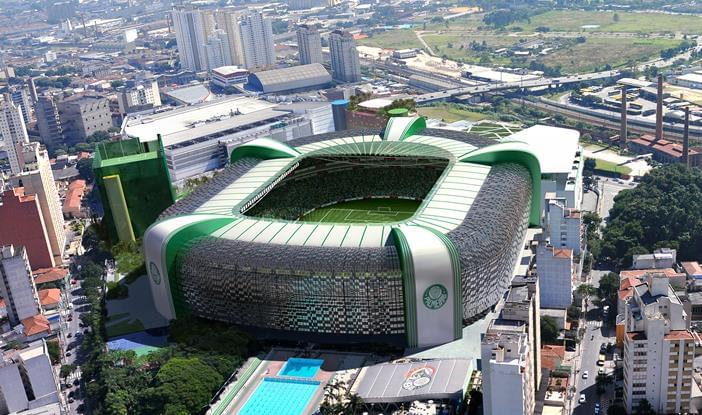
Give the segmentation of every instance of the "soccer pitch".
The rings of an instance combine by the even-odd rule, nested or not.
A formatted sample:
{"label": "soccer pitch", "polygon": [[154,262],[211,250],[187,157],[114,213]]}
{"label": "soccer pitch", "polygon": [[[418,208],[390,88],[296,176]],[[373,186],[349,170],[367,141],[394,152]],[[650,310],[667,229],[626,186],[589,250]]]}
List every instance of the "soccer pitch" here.
{"label": "soccer pitch", "polygon": [[421,203],[420,201],[403,199],[391,199],[370,199],[342,202],[332,205],[316,209],[300,219],[300,221],[322,223],[379,223],[394,222],[404,220],[412,216]]}

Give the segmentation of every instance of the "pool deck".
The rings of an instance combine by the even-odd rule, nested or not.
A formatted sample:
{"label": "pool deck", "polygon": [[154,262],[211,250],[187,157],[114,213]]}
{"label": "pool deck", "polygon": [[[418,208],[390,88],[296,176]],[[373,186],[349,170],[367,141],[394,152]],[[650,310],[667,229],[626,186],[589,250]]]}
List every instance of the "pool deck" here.
{"label": "pool deck", "polygon": [[[335,372],[350,365],[360,367],[368,356],[361,354],[329,352],[325,351],[313,351],[309,357],[302,350],[286,349],[273,349],[268,353],[263,361],[227,406],[222,414],[233,415],[239,412],[265,377],[276,377],[285,364],[288,358],[297,357],[321,359],[325,361],[313,378],[304,378],[308,380],[314,380],[321,383],[302,414],[306,415],[313,414],[319,406],[324,396],[324,387],[334,377]],[[348,360],[349,356],[353,358]]]}

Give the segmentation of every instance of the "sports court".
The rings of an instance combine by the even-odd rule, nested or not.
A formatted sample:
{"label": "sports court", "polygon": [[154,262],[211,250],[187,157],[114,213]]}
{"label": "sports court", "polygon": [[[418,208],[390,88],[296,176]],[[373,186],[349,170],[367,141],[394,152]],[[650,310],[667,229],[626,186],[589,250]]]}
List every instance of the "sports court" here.
{"label": "sports court", "polygon": [[416,200],[389,198],[375,198],[371,199],[356,200],[337,203],[329,206],[318,208],[304,216],[300,221],[322,223],[383,223],[401,221],[409,218],[415,213],[421,202]]}

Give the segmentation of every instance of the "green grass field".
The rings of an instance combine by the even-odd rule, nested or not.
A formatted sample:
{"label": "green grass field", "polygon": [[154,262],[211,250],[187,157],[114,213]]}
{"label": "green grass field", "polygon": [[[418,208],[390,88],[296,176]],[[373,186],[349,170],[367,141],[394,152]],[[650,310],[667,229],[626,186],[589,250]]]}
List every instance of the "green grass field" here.
{"label": "green grass field", "polygon": [[613,162],[608,161],[599,159],[596,159],[596,169],[599,170],[618,174],[629,175],[632,171],[630,167],[626,166],[621,166]]}
{"label": "green grass field", "polygon": [[359,45],[385,48],[390,49],[418,49],[424,47],[417,38],[413,31],[408,29],[402,29],[400,30],[393,30],[375,34],[370,37],[358,40]]}
{"label": "green grass field", "polygon": [[[558,11],[551,11],[530,17],[531,22],[516,22],[512,27],[519,27],[526,31],[533,31],[539,26],[548,27],[552,31],[587,32],[591,31],[602,32],[660,33],[662,32],[694,34],[702,33],[702,17],[694,15],[675,15],[660,13],[637,13],[617,12],[618,22],[614,18],[614,12],[585,11],[571,10],[562,10]],[[592,28],[582,28],[589,25],[596,26]]]}
{"label": "green grass field", "polygon": [[300,221],[322,223],[381,223],[401,221],[411,217],[419,206],[421,202],[413,200],[401,199],[391,199],[374,199],[358,200],[343,202],[317,209],[304,216]]}
{"label": "green grass field", "polygon": [[486,118],[486,115],[476,112],[450,105],[444,104],[417,108],[418,113],[423,116],[430,118],[442,120],[449,123],[461,120],[478,121]]}

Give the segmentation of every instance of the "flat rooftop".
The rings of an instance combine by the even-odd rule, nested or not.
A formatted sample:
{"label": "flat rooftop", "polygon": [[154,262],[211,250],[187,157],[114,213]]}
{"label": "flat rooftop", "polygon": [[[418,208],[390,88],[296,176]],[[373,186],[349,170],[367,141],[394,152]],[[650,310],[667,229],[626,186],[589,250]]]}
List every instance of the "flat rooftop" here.
{"label": "flat rooftop", "polygon": [[157,134],[161,134],[166,147],[211,134],[283,115],[285,112],[272,110],[277,105],[264,101],[247,97],[233,97],[186,107],[160,113],[140,114],[128,117],[124,127],[124,133],[131,137],[138,137],[141,142],[153,141],[157,139]]}

